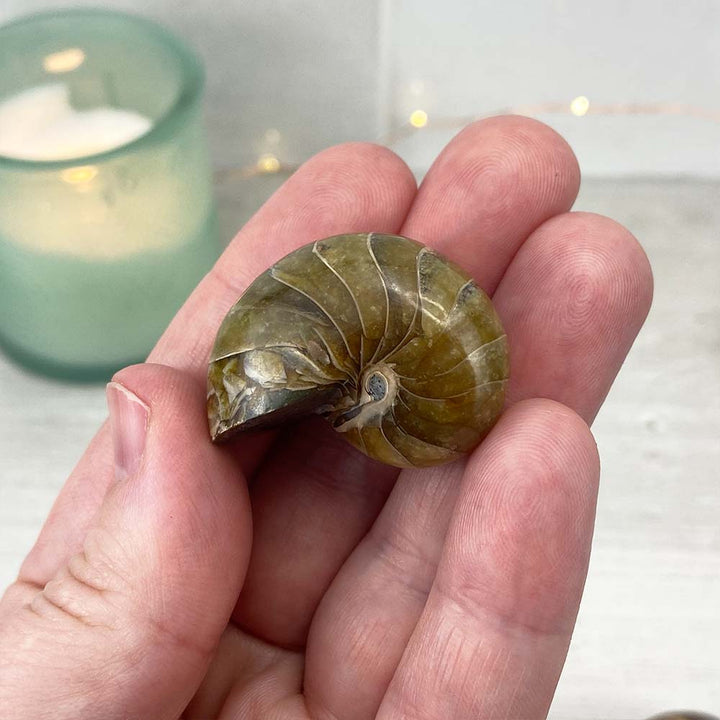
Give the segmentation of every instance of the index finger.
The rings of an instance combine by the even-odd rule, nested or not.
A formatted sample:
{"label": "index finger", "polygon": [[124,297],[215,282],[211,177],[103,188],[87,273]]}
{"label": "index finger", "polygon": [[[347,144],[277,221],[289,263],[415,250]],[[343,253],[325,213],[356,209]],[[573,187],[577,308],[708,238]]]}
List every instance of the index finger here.
{"label": "index finger", "polygon": [[[415,178],[402,160],[389,150],[369,143],[349,143],[331,148],[313,157],[294,174],[238,233],[211,271],[201,282],[172,321],[148,358],[152,362],[168,365],[191,373],[203,387],[208,357],[218,326],[227,311],[254,278],[282,256],[312,240],[336,234],[368,231],[396,233],[402,224],[416,193]],[[88,526],[100,505],[113,478],[111,441],[107,424],[99,430],[58,496],[37,542],[19,572],[22,579],[41,585],[54,575],[67,558],[79,551]]]}

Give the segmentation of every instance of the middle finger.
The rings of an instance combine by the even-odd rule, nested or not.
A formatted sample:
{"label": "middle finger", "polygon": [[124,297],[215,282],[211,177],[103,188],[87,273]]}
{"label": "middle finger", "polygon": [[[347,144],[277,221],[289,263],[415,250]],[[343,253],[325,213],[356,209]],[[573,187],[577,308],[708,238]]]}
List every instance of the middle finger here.
{"label": "middle finger", "polygon": [[[234,618],[244,629],[281,646],[302,646],[315,608],[337,571],[378,514],[399,471],[365,459],[334,432],[325,428],[311,431],[304,430],[286,446],[276,445],[266,465],[260,468],[252,490],[254,522],[254,548],[245,584]],[[515,116],[484,120],[468,127],[447,146],[429,172],[400,232],[434,247],[459,264],[491,293],[521,244],[540,223],[572,206],[578,187],[579,175],[576,160],[567,144],[549,128],[537,122]]]}

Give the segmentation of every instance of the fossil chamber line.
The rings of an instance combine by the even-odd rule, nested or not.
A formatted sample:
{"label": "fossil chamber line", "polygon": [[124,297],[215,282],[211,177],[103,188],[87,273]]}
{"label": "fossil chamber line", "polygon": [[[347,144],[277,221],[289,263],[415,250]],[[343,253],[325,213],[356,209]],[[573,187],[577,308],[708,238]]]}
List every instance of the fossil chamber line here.
{"label": "fossil chamber line", "polygon": [[[297,346],[291,343],[275,343],[275,344],[263,346],[262,351],[280,351],[283,349],[289,348],[293,350],[297,350]],[[244,350],[239,352],[235,351],[226,355],[215,358],[214,362],[244,355],[251,352],[257,352],[257,349]],[[333,365],[337,370],[343,373],[350,379],[352,379],[349,373],[344,368],[340,367],[336,364],[334,356],[329,355]],[[318,365],[314,360],[308,360],[318,372],[323,373],[322,366]],[[323,342],[323,343],[329,354],[329,348],[320,334],[313,328],[317,335]],[[338,383],[339,379],[328,378]]]}
{"label": "fossil chamber line", "polygon": [[403,461],[407,463],[411,466],[415,466],[415,464],[406,457],[390,440],[387,436],[381,422],[378,428],[382,436],[389,446]]}
{"label": "fossil chamber line", "polygon": [[[480,345],[468,354],[449,369],[433,375],[431,379],[435,380],[454,371],[463,364],[470,361],[472,356],[482,350],[486,351],[490,346],[499,341],[506,339],[507,336],[505,333],[495,338]],[[399,378],[408,379],[416,379],[415,377],[396,373]],[[418,365],[425,356],[418,361]],[[429,353],[432,350],[428,350]]]}
{"label": "fossil chamber line", "polygon": [[[315,315],[312,315],[304,311],[289,307],[287,309],[288,314],[292,314],[310,321],[316,322],[319,318]],[[261,312],[265,309],[264,306],[256,304],[242,307],[243,317],[252,311],[256,310]],[[233,350],[227,353],[213,357],[214,362],[236,356],[246,351],[237,352],[237,350]],[[284,344],[279,342],[274,347],[295,347],[290,343]],[[330,325],[326,327],[332,326],[339,330],[330,320]],[[278,279],[271,275],[274,281],[280,282]]]}
{"label": "fossil chamber line", "polygon": [[390,311],[390,301],[388,292],[387,281],[385,275],[380,267],[378,260],[372,248],[372,243],[373,233],[369,233],[367,238],[366,245],[369,253],[376,267],[384,293],[385,299],[385,317],[384,328],[379,341],[372,356],[368,361],[368,365],[372,365],[377,361],[377,357],[382,346],[389,327]]}
{"label": "fossil chamber line", "polygon": [[[355,306],[356,311],[361,329],[361,338],[367,334],[365,328],[363,318],[357,299],[345,279],[341,275],[320,252],[317,247],[317,240],[313,245],[313,254],[317,256],[340,281],[344,286],[349,294]],[[361,366],[363,361],[362,353],[358,362]]]}
{"label": "fossil chamber line", "polygon": [[[435,300],[431,299],[428,295],[423,293],[423,284],[421,280],[421,261],[423,257],[430,256],[439,259],[439,256],[427,247],[423,247],[418,254],[416,262],[417,274],[418,297],[419,297],[422,309],[426,314],[435,319],[438,323],[442,325],[446,323],[451,311],[446,311],[442,304]],[[429,305],[433,305],[443,311],[445,317],[439,318],[429,310]],[[454,309],[460,290],[457,291],[451,310]],[[426,288],[427,290],[427,283],[425,283]]]}
{"label": "fossil chamber line", "polygon": [[489,381],[475,386],[461,393],[452,396],[436,397],[436,398],[420,395],[406,388],[402,383],[398,383],[400,390],[421,400],[433,402],[443,402],[468,395],[478,390],[491,385],[507,383],[507,379],[503,379],[499,380]]}
{"label": "fossil chamber line", "polygon": [[324,347],[332,364],[339,370],[345,374],[351,382],[355,385],[357,382],[354,371],[352,373],[340,362],[322,334],[314,327],[311,329],[320,340]]}
{"label": "fossil chamber line", "polygon": [[[254,347],[249,350],[243,350],[239,352],[235,350],[219,356],[213,358],[212,362],[218,362],[222,360],[226,360],[235,357],[237,357],[255,349]],[[266,348],[271,348],[296,347],[290,343],[283,344],[279,344],[279,343],[271,346],[266,346]]]}
{"label": "fossil chamber line", "polygon": [[421,252],[418,252],[415,259],[415,266],[416,288],[415,297],[416,299],[413,316],[406,332],[401,341],[388,353],[383,356],[382,361],[389,362],[392,357],[413,340],[412,336],[416,329],[418,313],[421,309],[421,302],[418,259]]}
{"label": "fossil chamber line", "polygon": [[357,364],[358,360],[353,354],[351,350],[347,339],[344,333],[337,323],[319,301],[300,289],[296,287],[286,280],[276,276],[270,272],[273,279],[283,284],[307,298],[317,306],[325,315],[335,327],[340,335],[347,349],[349,357],[352,358]]}
{"label": "fossil chamber line", "polygon": [[[390,410],[396,426],[403,434],[417,442],[421,443],[430,447],[452,452],[457,452],[449,448],[435,443],[431,443],[415,436],[409,433],[404,427],[400,420],[395,416],[394,408]],[[408,407],[401,399],[406,408]]]}

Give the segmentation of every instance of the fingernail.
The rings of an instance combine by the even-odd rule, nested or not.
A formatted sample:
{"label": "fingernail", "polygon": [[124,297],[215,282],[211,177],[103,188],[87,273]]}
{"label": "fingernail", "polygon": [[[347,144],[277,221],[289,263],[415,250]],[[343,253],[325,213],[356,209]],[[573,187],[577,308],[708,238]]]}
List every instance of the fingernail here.
{"label": "fingernail", "polygon": [[115,475],[118,480],[123,480],[135,474],[139,468],[145,446],[146,433],[149,415],[149,407],[134,394],[122,385],[114,381],[107,384],[106,392],[114,450]]}

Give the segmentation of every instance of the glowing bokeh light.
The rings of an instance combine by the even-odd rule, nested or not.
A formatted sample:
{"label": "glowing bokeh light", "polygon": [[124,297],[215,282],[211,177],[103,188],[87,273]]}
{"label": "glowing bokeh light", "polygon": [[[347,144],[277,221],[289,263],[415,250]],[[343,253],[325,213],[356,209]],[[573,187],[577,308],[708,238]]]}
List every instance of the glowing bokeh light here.
{"label": "glowing bokeh light", "polygon": [[571,101],[570,106],[570,110],[572,114],[579,117],[584,115],[588,112],[590,104],[589,99],[585,96],[578,96]]}
{"label": "glowing bokeh light", "polygon": [[274,155],[269,153],[260,156],[257,161],[256,167],[260,172],[267,173],[273,173],[278,172],[281,166],[279,159]]}
{"label": "glowing bokeh light", "polygon": [[416,128],[421,128],[426,126],[428,122],[428,116],[426,112],[421,109],[417,109],[411,113],[409,120],[411,125]]}

